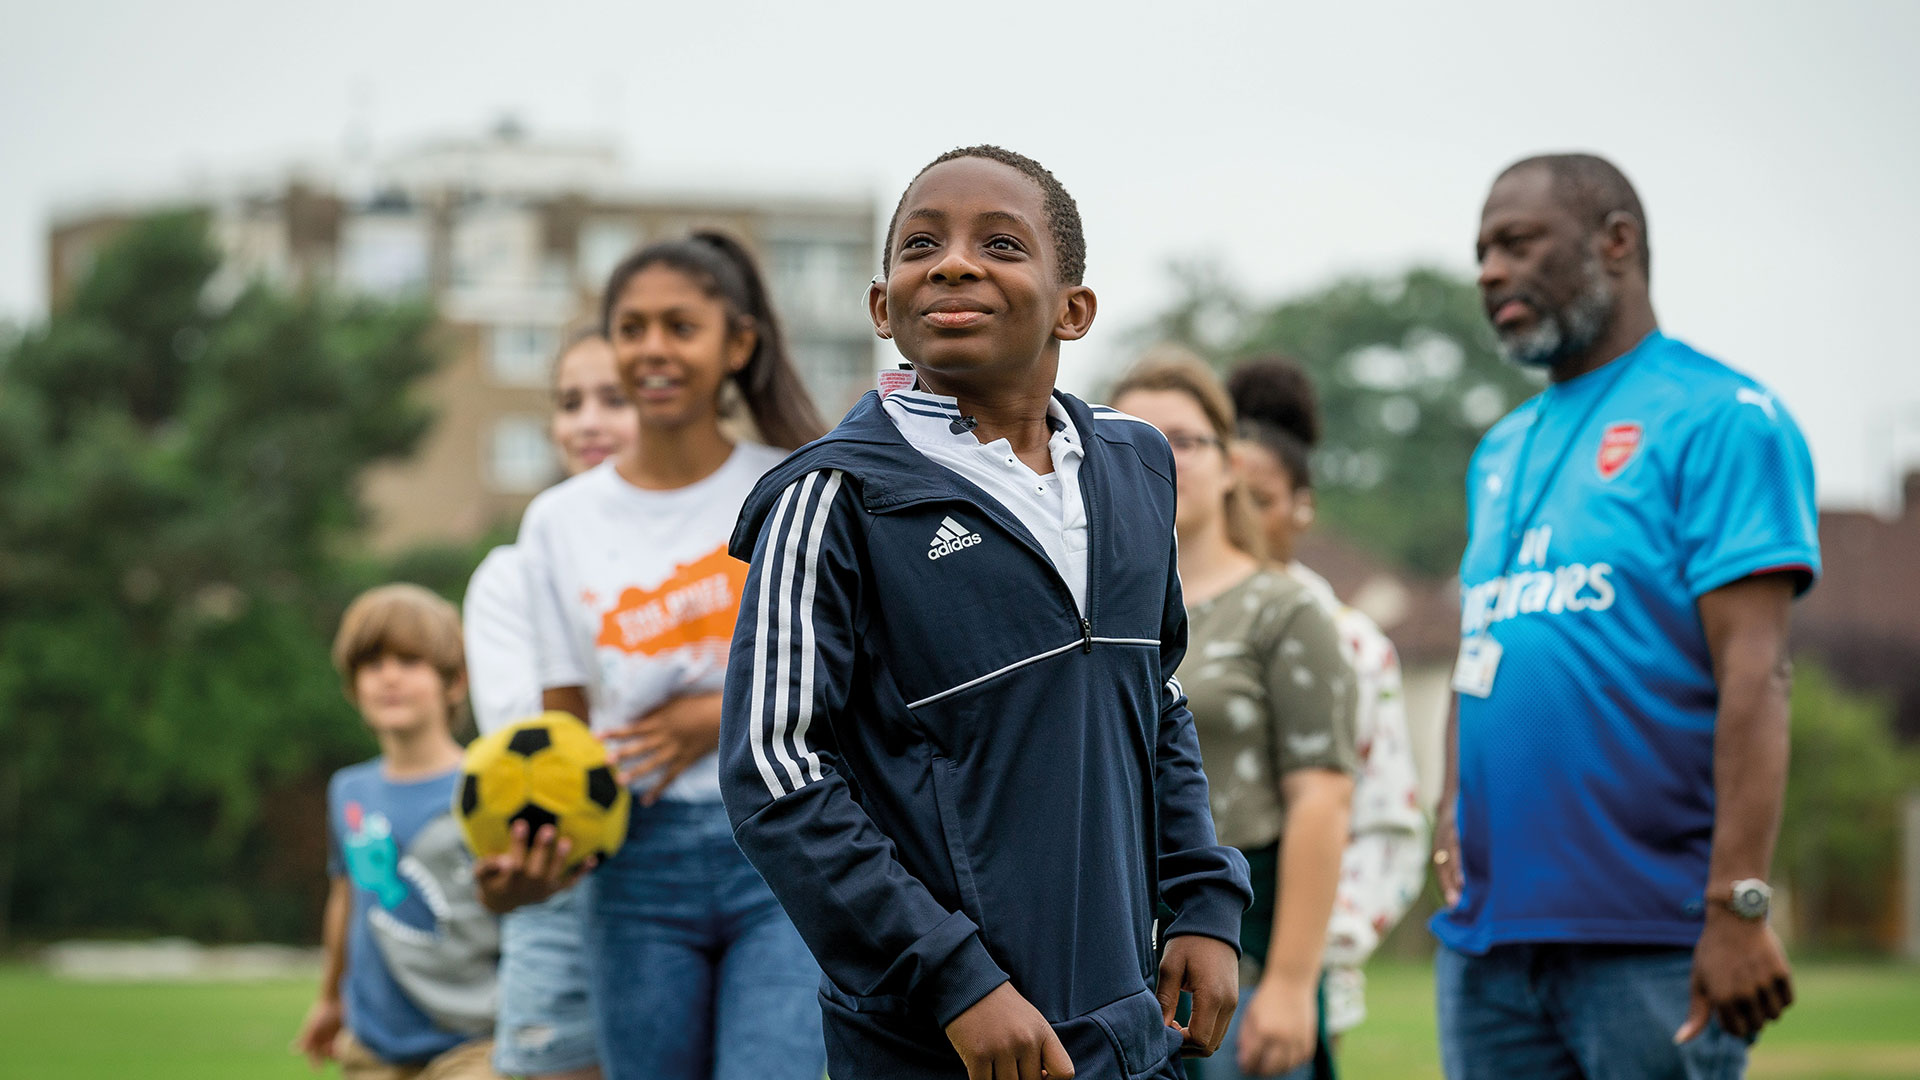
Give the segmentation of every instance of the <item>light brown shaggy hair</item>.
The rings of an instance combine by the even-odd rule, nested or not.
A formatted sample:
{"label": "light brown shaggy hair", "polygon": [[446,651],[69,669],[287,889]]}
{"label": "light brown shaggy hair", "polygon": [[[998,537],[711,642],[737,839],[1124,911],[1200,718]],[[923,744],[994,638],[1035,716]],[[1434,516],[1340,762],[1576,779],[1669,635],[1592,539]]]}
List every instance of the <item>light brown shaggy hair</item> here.
{"label": "light brown shaggy hair", "polygon": [[355,700],[354,681],[358,668],[388,653],[404,658],[424,660],[435,668],[447,688],[452,689],[466,675],[461,624],[457,611],[447,600],[419,585],[399,583],[376,587],[358,596],[346,610],[332,648],[332,661],[342,679],[347,698]]}

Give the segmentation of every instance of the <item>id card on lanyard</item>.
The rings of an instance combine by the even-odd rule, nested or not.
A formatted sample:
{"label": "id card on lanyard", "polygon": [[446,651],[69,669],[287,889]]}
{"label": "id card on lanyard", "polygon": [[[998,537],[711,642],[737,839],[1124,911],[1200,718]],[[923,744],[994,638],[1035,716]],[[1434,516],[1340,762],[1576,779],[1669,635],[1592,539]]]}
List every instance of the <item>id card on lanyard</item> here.
{"label": "id card on lanyard", "polygon": [[1491,695],[1503,648],[1489,633],[1481,632],[1463,640],[1452,676],[1451,687],[1456,692],[1484,699]]}

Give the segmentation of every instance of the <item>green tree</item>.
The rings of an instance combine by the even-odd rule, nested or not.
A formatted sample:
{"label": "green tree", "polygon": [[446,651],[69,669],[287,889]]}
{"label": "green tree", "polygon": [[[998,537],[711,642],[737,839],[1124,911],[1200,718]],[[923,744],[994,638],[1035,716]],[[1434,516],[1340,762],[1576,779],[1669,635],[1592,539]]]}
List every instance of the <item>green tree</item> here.
{"label": "green tree", "polygon": [[1343,536],[1389,560],[1434,575],[1454,572],[1465,540],[1464,477],[1472,449],[1491,422],[1537,391],[1542,382],[1499,357],[1474,284],[1436,269],[1414,269],[1397,276],[1346,279],[1318,290],[1270,303],[1249,302],[1214,266],[1192,264],[1174,267],[1180,294],[1140,335],[1147,341],[1175,341],[1196,349],[1224,370],[1239,358],[1283,354],[1300,361],[1313,377],[1321,397],[1324,436],[1314,464],[1322,519]]}
{"label": "green tree", "polygon": [[1892,711],[1887,701],[1843,690],[1819,665],[1798,661],[1793,685],[1790,772],[1774,869],[1794,887],[1796,924],[1807,940],[1823,945],[1858,949],[1878,945],[1875,932],[1886,926],[1897,897],[1902,808],[1906,792],[1920,785],[1920,761],[1913,750],[1902,746],[1893,730]]}
{"label": "green tree", "polygon": [[[346,560],[364,520],[357,481],[369,465],[409,454],[432,420],[408,390],[435,365],[430,311],[253,284],[228,304],[209,304],[207,283],[219,264],[201,215],[181,212],[136,222],[103,250],[68,305],[0,351],[0,746],[0,923],[37,935],[119,929],[175,932],[210,938],[310,936],[320,845],[318,790],[330,768],[366,754],[370,745],[341,696],[326,653],[333,625],[357,578]],[[305,830],[274,826],[286,815],[305,817]]]}

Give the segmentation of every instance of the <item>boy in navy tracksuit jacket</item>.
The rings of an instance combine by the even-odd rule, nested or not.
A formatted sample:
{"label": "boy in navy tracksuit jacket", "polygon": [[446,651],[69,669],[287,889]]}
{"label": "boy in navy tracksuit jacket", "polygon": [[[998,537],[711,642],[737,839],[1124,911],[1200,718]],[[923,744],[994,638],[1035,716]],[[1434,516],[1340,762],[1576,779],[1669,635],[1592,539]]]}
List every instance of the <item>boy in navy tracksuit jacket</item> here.
{"label": "boy in navy tracksuit jacket", "polygon": [[[739,845],[766,879],[820,962],[829,1070],[833,1077],[1174,1078],[1179,1054],[1210,1054],[1224,1035],[1236,995],[1239,919],[1251,896],[1244,859],[1215,840],[1192,720],[1173,672],[1185,648],[1186,624],[1173,551],[1174,469],[1166,439],[1148,425],[1052,391],[1059,341],[1082,337],[1094,317],[1093,293],[1080,284],[1085,250],[1071,197],[1037,163],[994,147],[973,147],[938,158],[903,195],[870,300],[877,329],[915,363],[922,389],[914,406],[1018,460],[1038,478],[1056,470],[1048,447],[1071,424],[1084,503],[1085,579],[1074,582],[1017,514],[960,473],[929,460],[869,393],[834,431],[768,474],[746,504],[731,550],[751,566],[729,663],[721,747],[723,789]],[[1153,915],[1160,900],[1173,910],[1156,963]],[[1195,998],[1189,1027],[1172,1021],[1181,989]]]}

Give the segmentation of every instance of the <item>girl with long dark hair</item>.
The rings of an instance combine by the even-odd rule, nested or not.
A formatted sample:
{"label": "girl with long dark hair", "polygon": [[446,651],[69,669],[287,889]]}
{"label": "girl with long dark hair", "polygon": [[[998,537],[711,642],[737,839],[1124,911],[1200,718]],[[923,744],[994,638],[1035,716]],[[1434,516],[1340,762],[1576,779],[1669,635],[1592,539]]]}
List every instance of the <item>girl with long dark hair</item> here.
{"label": "girl with long dark hair", "polygon": [[[721,798],[715,761],[724,671],[747,567],[727,554],[727,543],[743,500],[762,474],[824,429],[795,370],[758,270],[741,244],[724,234],[706,232],[646,247],[614,269],[603,297],[602,322],[639,425],[631,450],[540,495],[528,509],[519,539],[528,556],[545,706],[581,715],[603,739],[636,798],[627,842],[585,880],[587,956],[603,1066],[610,1080],[645,1077],[661,1080],[819,1080],[824,1064],[815,963],[771,892],[737,849]],[[560,879],[550,866],[563,851],[544,828],[534,841],[523,883],[534,896]],[[721,421],[740,406],[768,445],[733,441]]]}

